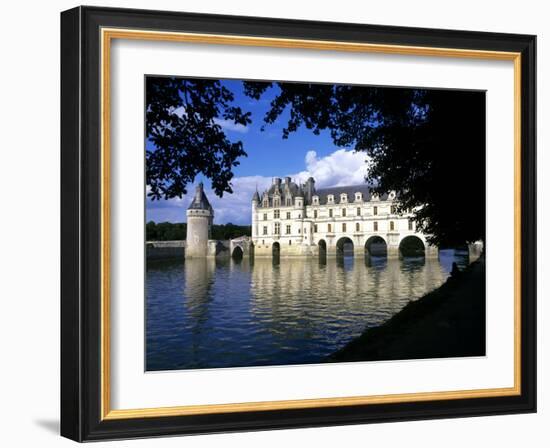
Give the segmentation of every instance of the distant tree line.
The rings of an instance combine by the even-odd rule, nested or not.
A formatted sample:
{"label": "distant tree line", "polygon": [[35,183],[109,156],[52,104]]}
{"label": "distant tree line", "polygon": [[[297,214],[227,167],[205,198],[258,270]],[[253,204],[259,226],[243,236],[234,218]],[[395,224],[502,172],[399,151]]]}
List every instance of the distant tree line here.
{"label": "distant tree line", "polygon": [[[302,127],[316,134],[327,131],[336,147],[362,151],[369,160],[367,178],[378,193],[397,191],[401,210],[416,210],[416,228],[428,235],[429,243],[449,247],[485,239],[485,210],[486,92],[451,89],[426,89],[288,82],[243,81],[242,88],[246,97],[253,101],[268,100],[270,107],[262,119],[262,130],[280,120],[287,122],[280,135],[285,139]],[[208,178],[216,195],[231,194],[234,169],[247,154],[243,142],[227,136],[220,123],[224,120],[244,127],[252,123],[252,113],[240,108],[233,92],[220,80],[167,77],[147,77],[147,97],[146,120],[147,138],[152,145],[146,152],[148,196],[153,200],[168,199],[185,195],[199,173]]]}
{"label": "distant tree line", "polygon": [[[146,222],[146,241],[166,241],[185,240],[187,227],[186,223],[174,223],[166,222],[156,223],[153,221]],[[236,225],[231,223],[225,224],[214,224],[212,227],[212,233],[211,238],[215,240],[226,240],[236,238],[242,236],[251,236],[251,226]]]}

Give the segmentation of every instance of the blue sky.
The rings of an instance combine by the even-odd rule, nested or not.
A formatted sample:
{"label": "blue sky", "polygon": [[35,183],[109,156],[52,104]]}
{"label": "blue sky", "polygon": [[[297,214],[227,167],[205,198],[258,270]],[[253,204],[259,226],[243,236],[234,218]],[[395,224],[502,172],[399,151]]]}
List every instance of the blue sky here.
{"label": "blue sky", "polygon": [[317,135],[303,127],[290,134],[288,139],[282,139],[282,130],[288,119],[288,110],[273,125],[266,125],[263,133],[260,128],[264,125],[263,118],[270,107],[270,102],[277,92],[272,88],[258,101],[247,97],[243,92],[241,81],[226,80],[222,83],[235,94],[234,104],[252,113],[252,123],[246,127],[229,122],[219,122],[229,139],[233,141],[241,140],[248,155],[240,159],[240,165],[233,170],[235,176],[232,182],[234,194],[230,195],[224,194],[223,198],[218,198],[210,188],[210,181],[202,175],[197,176],[195,184],[187,186],[188,194],[181,199],[154,201],[146,200],[146,219],[156,221],[185,222],[186,218],[185,213],[193,194],[196,183],[202,180],[205,186],[206,193],[215,210],[214,223],[221,224],[231,222],[235,224],[250,224],[250,201],[257,184],[260,192],[269,186],[273,177],[292,176],[294,181],[305,181],[310,175],[315,178],[318,187],[327,187],[362,182],[366,171],[365,155],[356,153],[348,148],[339,148],[334,145],[328,131]]}

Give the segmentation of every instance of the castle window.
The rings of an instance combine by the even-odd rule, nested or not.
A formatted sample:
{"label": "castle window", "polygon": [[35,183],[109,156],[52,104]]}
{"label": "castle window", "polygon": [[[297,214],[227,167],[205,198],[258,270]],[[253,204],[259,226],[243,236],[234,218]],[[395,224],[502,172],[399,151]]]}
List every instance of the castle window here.
{"label": "castle window", "polygon": [[412,231],[413,229],[414,231],[414,225],[412,220],[408,220],[408,230]]}
{"label": "castle window", "polygon": [[373,222],[373,229],[375,232],[378,231],[378,222],[374,221],[376,222]]}
{"label": "castle window", "polygon": [[347,228],[346,223],[343,223],[342,226],[342,232],[346,232]]}
{"label": "castle window", "polygon": [[274,213],[274,217],[275,219],[279,219],[280,217],[280,210],[275,210]]}
{"label": "castle window", "polygon": [[355,196],[355,201],[361,201],[362,199],[362,193],[356,193]]}
{"label": "castle window", "polygon": [[332,218],[333,216],[333,210],[331,209],[329,209],[329,217]]}
{"label": "castle window", "polygon": [[327,200],[329,204],[335,203],[334,202],[334,195],[330,194],[332,195],[328,195]]}
{"label": "castle window", "polygon": [[273,206],[275,207],[279,207],[280,205],[280,199],[278,198],[274,198],[273,201]]}
{"label": "castle window", "polygon": [[304,233],[307,233],[307,228],[308,227],[304,228]]}
{"label": "castle window", "polygon": [[394,221],[390,221],[390,231],[394,231],[395,230],[395,226]]}
{"label": "castle window", "polygon": [[314,233],[317,233],[318,229],[317,224],[315,224],[314,227]]}
{"label": "castle window", "polygon": [[315,208],[314,213],[314,218],[315,220],[318,216],[318,212]]}
{"label": "castle window", "polygon": [[390,213],[392,214],[396,214],[397,212],[397,207],[394,205],[392,205],[390,211],[391,209]]}
{"label": "castle window", "polygon": [[286,234],[290,234],[291,232],[291,225],[286,225]]}
{"label": "castle window", "polygon": [[287,220],[291,219],[291,214],[290,212],[286,212],[286,218]]}
{"label": "castle window", "polygon": [[357,216],[361,216],[361,209],[359,206],[357,209]]}
{"label": "castle window", "polygon": [[340,202],[344,203],[347,202],[347,195],[348,194],[345,193],[341,194],[340,198]]}
{"label": "castle window", "polygon": [[267,219],[267,215],[268,217],[267,213],[264,213],[263,216],[263,220],[266,221]]}
{"label": "castle window", "polygon": [[373,208],[373,215],[378,215],[378,208],[379,207],[375,206]]}
{"label": "castle window", "polygon": [[267,207],[266,208],[269,206],[269,202],[268,198],[265,198],[263,201],[263,207]]}
{"label": "castle window", "polygon": [[328,224],[328,232],[330,233],[332,231],[332,227],[331,224]]}
{"label": "castle window", "polygon": [[318,205],[319,203],[319,197],[317,196],[313,196],[312,201],[313,199],[313,205]]}
{"label": "castle window", "polygon": [[274,234],[276,235],[280,235],[280,223],[276,222],[278,223],[275,223],[274,230]]}
{"label": "castle window", "polygon": [[342,216],[345,217],[346,217],[347,210],[345,209],[346,208],[342,209]]}
{"label": "castle window", "polygon": [[289,240],[289,245],[293,244],[292,243],[292,240]]}
{"label": "castle window", "polygon": [[360,230],[360,224],[358,223],[357,222],[355,227],[357,228],[355,229],[358,233]]}
{"label": "castle window", "polygon": [[263,235],[267,235],[267,230],[268,230],[267,226],[263,226]]}
{"label": "castle window", "polygon": [[291,197],[286,197],[286,206],[290,206],[292,205],[292,201]]}
{"label": "castle window", "polygon": [[265,245],[265,240],[262,240],[262,245]]}

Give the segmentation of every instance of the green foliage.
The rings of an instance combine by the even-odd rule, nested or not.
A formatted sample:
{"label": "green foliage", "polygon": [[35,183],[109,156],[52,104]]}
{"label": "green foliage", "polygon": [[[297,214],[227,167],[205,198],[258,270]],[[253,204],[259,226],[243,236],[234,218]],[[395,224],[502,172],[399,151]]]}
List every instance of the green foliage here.
{"label": "green foliage", "polygon": [[324,130],[329,130],[335,145],[365,152],[369,159],[368,179],[380,194],[393,190],[399,194],[400,210],[416,210],[416,226],[429,236],[430,243],[443,246],[454,246],[468,242],[485,239],[485,92],[446,90],[425,90],[401,88],[387,88],[341,85],[244,82],[245,92],[249,97],[259,100],[265,92],[276,84],[276,94],[264,119],[266,125],[273,124],[287,109],[289,118],[282,132],[283,139],[303,125],[317,135]]}
{"label": "green foliage", "polygon": [[172,223],[168,222],[156,223],[153,221],[146,222],[146,241],[166,241],[185,240],[187,224],[185,223]]}
{"label": "green foliage", "polygon": [[[146,222],[146,241],[165,241],[186,240],[187,223],[172,223],[168,222],[156,223],[153,221]],[[243,226],[230,223],[218,225],[214,224],[212,227],[212,232],[211,239],[218,240],[226,240],[236,238],[242,236],[251,236],[251,226]]]}
{"label": "green foliage", "polygon": [[233,239],[242,236],[251,236],[251,226],[243,226],[237,225],[230,223],[223,225],[218,225],[214,224],[212,227],[212,239],[219,240],[224,240]]}
{"label": "green foliage", "polygon": [[234,95],[217,80],[199,79],[187,79],[171,77],[146,77],[146,132],[148,140],[154,144],[155,149],[146,151],[146,175],[149,188],[148,195],[154,200],[180,197],[187,193],[186,186],[194,181],[196,174],[202,173],[211,180],[215,193],[221,197],[224,192],[232,193],[230,182],[233,176],[232,167],[239,165],[238,158],[246,155],[241,141],[232,142],[228,139],[219,123],[221,119],[235,124],[246,125],[251,123],[250,112],[243,112],[240,107],[233,106]]}
{"label": "green foliage", "polygon": [[[288,120],[281,137],[286,138],[302,126],[317,134],[324,130],[329,132],[336,146],[365,152],[369,162],[368,179],[380,194],[393,190],[399,194],[400,210],[415,210],[417,228],[427,234],[431,244],[451,247],[485,238],[485,92],[450,90],[370,87],[349,85],[254,82],[243,82],[244,93],[257,101],[271,88],[276,95],[270,99],[271,106],[264,118],[264,126],[272,124],[288,111]],[[156,148],[146,153],[148,194],[153,199],[180,197],[187,192],[186,186],[194,181],[196,174],[202,173],[211,180],[216,194],[230,193],[234,167],[238,165],[238,158],[246,155],[241,141],[232,142],[228,139],[219,123],[224,120],[243,125],[251,123],[250,114],[233,105],[234,95],[217,80],[183,79],[172,77],[147,77],[146,137]]]}

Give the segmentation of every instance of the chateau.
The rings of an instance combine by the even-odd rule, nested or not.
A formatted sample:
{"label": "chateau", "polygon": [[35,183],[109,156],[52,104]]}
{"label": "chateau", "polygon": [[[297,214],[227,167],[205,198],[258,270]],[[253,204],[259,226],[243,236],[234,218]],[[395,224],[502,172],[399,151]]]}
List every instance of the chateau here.
{"label": "chateau", "polygon": [[310,257],[333,256],[353,253],[357,257],[368,255],[384,255],[396,257],[403,253],[404,247],[414,246],[427,257],[438,257],[438,248],[428,245],[425,236],[417,230],[411,213],[397,214],[397,199],[394,191],[380,196],[372,193],[366,184],[360,185],[319,189],[315,188],[315,180],[311,177],[303,184],[297,184],[289,177],[273,179],[272,185],[260,195],[258,191],[254,193],[251,206],[252,220],[252,237],[243,237],[224,242],[211,240],[211,228],[214,217],[214,211],[205,194],[201,182],[196,188],[195,194],[187,211],[187,237],[185,243],[185,258],[196,258],[239,255],[247,257]]}
{"label": "chateau", "polygon": [[397,195],[393,192],[379,196],[371,192],[367,185],[361,185],[316,189],[314,178],[310,177],[304,184],[297,184],[289,177],[282,178],[274,178],[271,187],[261,194],[256,191],[252,199],[252,239],[254,256],[304,256],[335,255],[353,250],[353,255],[363,257],[367,254],[386,253],[388,257],[399,256],[404,241],[416,240],[418,246],[423,246],[426,257],[438,257],[438,248],[427,245],[425,235],[416,231],[412,214],[397,214]]}

